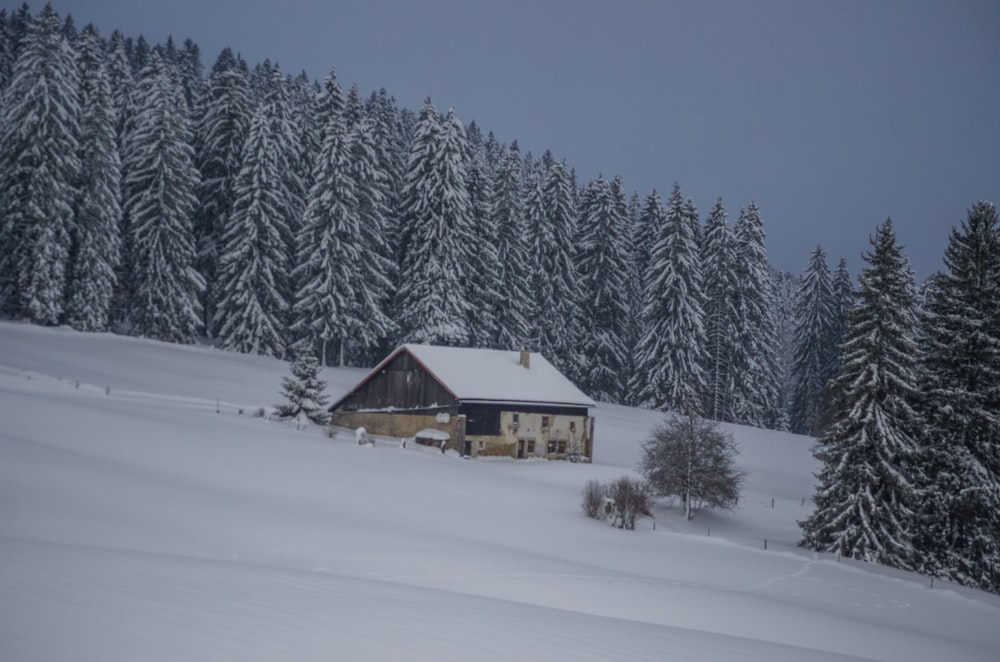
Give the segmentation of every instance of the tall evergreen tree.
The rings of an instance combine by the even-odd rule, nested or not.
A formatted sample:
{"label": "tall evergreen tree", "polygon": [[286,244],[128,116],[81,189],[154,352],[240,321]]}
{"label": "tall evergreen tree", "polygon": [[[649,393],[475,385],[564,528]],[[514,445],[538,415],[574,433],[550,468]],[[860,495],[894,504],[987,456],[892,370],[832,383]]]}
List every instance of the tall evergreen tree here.
{"label": "tall evergreen tree", "polygon": [[195,218],[195,229],[197,245],[197,268],[206,284],[202,304],[207,332],[212,332],[216,301],[220,295],[216,280],[219,256],[219,246],[222,229],[228,226],[234,199],[234,182],[240,170],[244,144],[248,133],[252,110],[246,75],[228,48],[220,54],[211,74],[195,131],[195,163],[201,177],[197,190],[198,205]]}
{"label": "tall evergreen tree", "polygon": [[549,293],[551,300],[536,298],[534,315],[541,327],[538,336],[538,350],[551,359],[557,367],[575,379],[581,378],[584,360],[580,350],[584,327],[581,309],[581,276],[575,261],[574,245],[577,234],[577,215],[574,196],[574,186],[563,162],[554,162],[546,174],[542,187],[543,216],[534,237],[533,263],[540,276],[549,279],[548,288],[544,290],[538,287],[531,288],[535,294]]}
{"label": "tall evergreen tree", "polygon": [[582,353],[587,362],[581,369],[579,384],[595,399],[610,402],[619,402],[624,395],[627,376],[623,374],[628,363],[626,339],[629,308],[627,296],[627,220],[624,213],[625,205],[612,183],[600,177],[588,184],[583,194],[580,206],[580,227],[576,260],[581,276],[582,312],[589,330],[582,342]]}
{"label": "tall evergreen tree", "polygon": [[701,258],[703,271],[704,321],[706,343],[705,362],[705,415],[713,421],[733,421],[733,390],[735,382],[732,366],[738,354],[738,317],[737,302],[738,280],[734,239],[721,198],[719,198],[706,220],[701,251]]}
{"label": "tall evergreen tree", "polygon": [[240,352],[282,357],[285,353],[285,328],[287,301],[282,287],[287,268],[285,262],[287,258],[282,237],[285,233],[283,208],[285,203],[278,145],[273,132],[272,119],[263,105],[254,115],[243,151],[241,170],[234,183],[235,198],[232,212],[222,230],[219,263],[220,294],[215,322],[224,348]]}
{"label": "tall evergreen tree", "polygon": [[703,322],[701,262],[689,211],[682,197],[679,185],[675,184],[663,221],[655,230],[655,238],[643,282],[642,332],[636,348],[636,363],[640,386],[637,399],[640,406],[691,415],[701,414],[704,390],[705,338]]}
{"label": "tall evergreen tree", "polygon": [[141,74],[137,97],[139,101],[133,130],[128,137],[123,158],[123,167],[126,173],[124,184],[124,207],[134,254],[129,277],[134,292],[129,308],[133,332],[137,335],[175,342],[193,342],[202,328],[200,297],[206,284],[195,268],[195,248],[193,228],[198,172],[194,166],[190,130],[183,108],[184,101],[179,85],[155,52]]}
{"label": "tall evergreen tree", "polygon": [[[305,186],[306,179],[312,180],[304,174],[302,148],[299,142],[300,136],[285,83],[279,67],[275,65],[271,70],[272,79],[261,105],[265,116],[269,118],[270,124],[268,133],[273,144],[276,171],[278,176],[278,192],[281,202],[276,211],[281,218],[274,223],[279,229],[286,257],[280,262],[281,270],[275,274],[276,282],[284,300],[290,304],[294,299],[296,291],[291,273],[295,265],[297,249],[296,240],[301,228],[308,191]],[[286,328],[292,320],[286,318],[281,326]]]}
{"label": "tall evergreen tree", "polygon": [[835,407],[835,423],[821,439],[815,453],[822,464],[814,497],[817,510],[802,524],[803,538],[800,545],[816,550],[909,569],[915,567],[912,541],[916,492],[919,485],[916,462],[919,421],[912,405],[916,396],[916,345],[913,337],[915,295],[912,272],[895,237],[891,221],[884,222],[872,240],[873,251],[864,257],[870,266],[863,270],[845,346],[844,367],[838,380],[840,392]]}
{"label": "tall evergreen tree", "polygon": [[924,411],[929,424],[925,465],[930,480],[922,506],[924,521],[919,542],[924,570],[963,584],[1000,593],[1000,398],[1000,229],[994,204],[981,201],[972,207],[961,227],[952,230],[944,260],[947,270],[936,275],[929,296],[923,334]]}
{"label": "tall evergreen tree", "polygon": [[[308,342],[310,347],[319,349],[321,365],[328,365],[328,348],[335,343],[338,350],[338,364],[343,364],[345,343],[360,322],[355,317],[354,297],[356,288],[361,287],[358,270],[360,234],[358,195],[352,173],[351,156],[342,104],[327,103],[322,106],[326,114],[322,133],[324,137],[320,153],[314,163],[313,185],[310,191],[299,241],[300,264],[295,276],[298,287],[293,313],[296,337]],[[327,97],[340,97],[339,87],[332,72],[327,81]]]}
{"label": "tall evergreen tree", "polygon": [[746,211],[742,211],[734,227],[737,284],[736,297],[737,326],[739,339],[731,366],[731,373],[735,380],[733,396],[733,414],[735,422],[762,427],[772,427],[778,419],[780,407],[778,389],[776,355],[777,341],[772,313],[772,291],[762,223],[757,205],[752,201]]}
{"label": "tall evergreen tree", "polygon": [[468,163],[466,180],[469,198],[473,237],[469,245],[472,260],[467,283],[468,298],[471,304],[469,319],[470,345],[478,347],[493,347],[500,335],[496,313],[501,310],[501,300],[504,296],[503,291],[502,271],[500,266],[498,247],[499,242],[495,217],[492,212],[493,195],[492,191],[493,173],[486,162],[485,146],[477,125],[473,121],[467,129]]}
{"label": "tall evergreen tree", "polygon": [[[357,359],[365,361],[367,352],[395,333],[396,327],[389,315],[396,281],[395,265],[390,241],[387,203],[390,177],[381,169],[373,126],[367,118],[362,117],[350,128],[346,138],[350,160],[350,174],[356,190],[357,213],[359,222],[357,243],[358,259],[354,266],[361,278],[354,292],[356,325],[351,337]],[[356,98],[356,88],[351,95]]]}
{"label": "tall evergreen tree", "polygon": [[67,291],[66,322],[75,328],[87,331],[103,331],[108,329],[120,255],[121,191],[121,166],[117,144],[116,125],[110,84],[105,65],[98,55],[101,45],[96,32],[87,27],[79,40],[81,59],[81,133],[80,150],[81,174],[73,238],[73,250]]}
{"label": "tall evergreen tree", "polygon": [[528,288],[526,267],[528,263],[524,214],[524,202],[522,196],[522,163],[516,141],[504,154],[496,170],[492,188],[493,198],[491,207],[492,221],[497,233],[498,263],[500,270],[500,292],[499,307],[494,313],[500,335],[493,340],[497,348],[514,349],[521,347],[527,339],[527,320]]}
{"label": "tall evergreen tree", "polygon": [[797,319],[794,337],[794,355],[792,368],[793,388],[791,415],[791,428],[793,432],[815,436],[820,433],[822,422],[822,401],[827,383],[833,376],[837,349],[833,344],[834,299],[830,275],[824,251],[818,245],[813,251],[799,286],[796,305]]}
{"label": "tall evergreen tree", "polygon": [[397,294],[400,326],[404,340],[411,342],[463,346],[469,342],[470,335],[467,321],[472,310],[465,286],[468,276],[471,212],[466,181],[466,149],[464,128],[451,110],[442,122],[432,102],[428,98],[417,123],[403,194],[402,262],[400,284]]}
{"label": "tall evergreen tree", "polygon": [[60,18],[47,4],[30,28],[13,69],[13,80],[5,91],[0,124],[0,305],[6,312],[44,324],[57,324],[63,312],[77,184],[79,175],[79,131],[78,76],[73,52],[62,33]]}

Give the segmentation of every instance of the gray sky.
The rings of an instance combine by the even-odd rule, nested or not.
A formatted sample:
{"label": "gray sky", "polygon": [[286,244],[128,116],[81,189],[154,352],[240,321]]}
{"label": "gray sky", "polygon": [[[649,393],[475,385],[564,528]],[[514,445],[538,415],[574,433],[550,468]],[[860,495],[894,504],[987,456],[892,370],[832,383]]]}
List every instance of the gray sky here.
{"label": "gray sky", "polygon": [[[171,35],[179,43],[190,36],[200,47],[206,71],[226,45],[252,63],[269,58],[291,73],[303,70],[320,81],[333,66],[345,89],[356,82],[364,95],[383,86],[404,106],[417,110],[429,94],[442,112],[452,106],[459,117],[539,155],[547,148],[576,168],[579,180],[620,174],[627,189],[644,196],[655,186],[665,198],[676,180],[704,217],[721,195],[732,220],[752,198],[761,206],[772,265],[799,274],[817,242],[827,251],[832,266],[844,255],[855,275],[875,227],[890,216],[920,279],[939,268],[949,232],[976,200],[1000,201],[1000,3],[995,0],[685,0],[681,1],[535,0],[366,0],[333,2],[320,0],[50,0],[60,15],[72,14],[78,28],[93,22],[106,37],[115,28],[155,43]],[[0,0],[9,11],[21,2]]]}

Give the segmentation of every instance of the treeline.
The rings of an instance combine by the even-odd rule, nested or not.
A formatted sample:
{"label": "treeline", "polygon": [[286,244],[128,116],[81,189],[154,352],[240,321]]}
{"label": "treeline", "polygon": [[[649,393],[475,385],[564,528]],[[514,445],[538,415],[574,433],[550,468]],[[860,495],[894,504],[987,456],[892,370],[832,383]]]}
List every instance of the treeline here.
{"label": "treeline", "polygon": [[774,293],[759,210],[751,202],[730,225],[720,199],[702,228],[697,212],[676,185],[665,205],[654,190],[644,201],[626,195],[621,179],[600,177],[580,186],[571,168],[547,152],[538,158],[437,110],[429,98],[418,114],[400,108],[384,89],[363,100],[355,87],[345,95],[332,71],[322,86],[266,62],[252,68],[226,48],[206,75],[195,43],[150,45],[115,33],[105,40],[90,25],[79,32],[47,6],[35,17],[25,8],[1,20],[0,81],[5,89],[0,124],[1,303],[4,314],[42,324],[68,324],[83,330],[113,330],[180,343],[208,335],[225,349],[283,357],[308,349],[326,363],[370,365],[399,341],[542,351],[596,399],[706,412],[719,419],[776,427],[785,422]]}

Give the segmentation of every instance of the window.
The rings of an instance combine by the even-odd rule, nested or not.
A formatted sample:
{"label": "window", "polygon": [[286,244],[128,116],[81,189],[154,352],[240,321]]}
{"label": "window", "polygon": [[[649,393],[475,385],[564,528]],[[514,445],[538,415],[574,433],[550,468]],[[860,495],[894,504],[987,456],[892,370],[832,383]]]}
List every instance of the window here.
{"label": "window", "polygon": [[557,454],[566,454],[567,444],[566,440],[560,440],[557,444]]}
{"label": "window", "polygon": [[512,416],[512,424],[516,429],[519,425],[519,414],[517,413],[513,413]]}
{"label": "window", "polygon": [[479,440],[478,443],[478,450],[480,451],[484,450],[485,446],[485,442],[483,440]]}
{"label": "window", "polygon": [[529,440],[527,444],[527,453],[532,456],[535,452],[536,443],[535,440]]}
{"label": "window", "polygon": [[570,432],[575,432],[576,430],[576,422],[572,420],[569,424],[569,428]]}
{"label": "window", "polygon": [[542,416],[542,420],[541,424],[542,428],[546,428],[550,427],[550,416]]}
{"label": "window", "polygon": [[552,454],[556,453],[557,444],[556,440],[550,439],[547,443],[547,453]]}

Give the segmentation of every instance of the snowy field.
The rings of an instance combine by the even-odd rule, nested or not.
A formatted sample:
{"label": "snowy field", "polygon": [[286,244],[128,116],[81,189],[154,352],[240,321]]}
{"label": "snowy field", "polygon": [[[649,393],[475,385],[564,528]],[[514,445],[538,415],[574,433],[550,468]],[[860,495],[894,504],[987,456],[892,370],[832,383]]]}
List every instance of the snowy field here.
{"label": "snowy field", "polygon": [[[598,407],[594,465],[539,461],[471,460],[382,441],[374,448],[357,446],[348,431],[331,440],[317,427],[300,430],[251,415],[257,408],[273,405],[288,364],[268,359],[107,335],[0,322],[0,660],[615,660],[823,660],[1000,661],[1000,597],[930,582],[924,577],[816,555],[796,548],[797,520],[807,516],[815,468],[808,438],[733,426],[748,479],[741,506],[733,513],[702,512],[690,524],[665,503],[633,533],[582,516],[579,492],[588,478],[610,480],[635,469],[642,439],[659,415],[607,404]],[[348,389],[365,371],[326,370],[331,397]]]}

